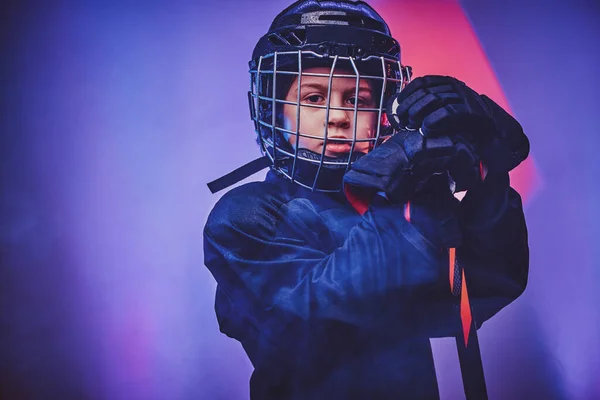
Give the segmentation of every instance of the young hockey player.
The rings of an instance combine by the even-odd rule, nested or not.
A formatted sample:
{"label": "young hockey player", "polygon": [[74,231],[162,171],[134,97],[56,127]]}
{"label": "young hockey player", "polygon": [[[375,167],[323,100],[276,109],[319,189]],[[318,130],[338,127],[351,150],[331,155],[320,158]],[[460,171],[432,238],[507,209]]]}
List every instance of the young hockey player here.
{"label": "young hockey player", "polygon": [[[226,193],[213,208],[205,227],[205,263],[218,283],[215,307],[221,331],[240,342],[255,368],[249,385],[252,399],[434,399],[439,397],[429,337],[463,336],[460,312],[466,311],[456,295],[465,278],[476,328],[524,292],[528,274],[527,234],[520,197],[510,186],[508,172],[526,158],[530,147],[520,125],[494,102],[451,77],[427,76],[410,80],[410,68],[400,64],[400,48],[383,19],[365,2],[300,0],[281,12],[255,47],[250,65],[251,78],[250,106],[258,143],[271,168],[264,182],[245,184]],[[452,194],[457,190],[468,190],[460,203]]]}

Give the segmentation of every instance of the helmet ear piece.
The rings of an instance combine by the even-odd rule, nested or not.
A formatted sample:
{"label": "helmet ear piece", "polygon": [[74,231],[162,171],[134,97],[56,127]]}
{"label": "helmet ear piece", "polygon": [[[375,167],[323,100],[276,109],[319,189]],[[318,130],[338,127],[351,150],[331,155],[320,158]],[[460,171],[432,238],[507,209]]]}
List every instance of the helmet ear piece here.
{"label": "helmet ear piece", "polygon": [[272,74],[258,74],[258,79],[253,79],[252,88],[255,91],[249,93],[250,101],[250,107],[255,109],[251,113],[251,117],[255,123],[255,129],[258,135],[257,140],[264,152],[268,150],[263,142],[265,139],[280,149],[292,150],[284,134],[281,130],[284,126],[283,111],[283,105],[282,101],[286,99],[289,89],[295,78],[295,75],[277,74],[275,85],[275,94],[273,91],[273,86]]}

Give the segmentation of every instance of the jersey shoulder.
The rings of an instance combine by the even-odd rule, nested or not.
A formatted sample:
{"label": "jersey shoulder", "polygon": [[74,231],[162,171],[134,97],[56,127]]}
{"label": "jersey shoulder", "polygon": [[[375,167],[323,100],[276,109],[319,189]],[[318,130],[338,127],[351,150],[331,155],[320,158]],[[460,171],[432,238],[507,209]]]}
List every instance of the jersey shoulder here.
{"label": "jersey shoulder", "polygon": [[285,190],[286,185],[282,185],[278,182],[265,181],[263,182],[252,182],[234,188],[221,197],[209,214],[205,228],[205,234],[212,236],[217,236],[231,229],[247,232],[266,231],[262,234],[270,234],[277,224],[277,213],[281,206],[289,200],[289,195]]}

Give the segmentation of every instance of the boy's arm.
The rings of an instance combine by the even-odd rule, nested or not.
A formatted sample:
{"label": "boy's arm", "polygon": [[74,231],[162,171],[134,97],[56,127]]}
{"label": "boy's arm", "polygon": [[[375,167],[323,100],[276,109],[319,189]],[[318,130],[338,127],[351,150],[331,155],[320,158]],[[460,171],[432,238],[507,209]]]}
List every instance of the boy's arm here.
{"label": "boy's arm", "polygon": [[[222,332],[241,341],[254,364],[265,362],[274,357],[284,364],[303,368],[316,363],[328,362],[325,355],[348,352],[347,343],[356,343],[365,333],[373,340],[374,335],[416,335],[419,328],[410,322],[410,307],[413,298],[439,280],[445,272],[444,253],[424,238],[418,230],[404,220],[401,207],[390,205],[373,206],[349,233],[343,245],[329,253],[309,245],[300,232],[312,228],[301,224],[308,218],[293,217],[287,204],[275,204],[264,197],[260,186],[249,186],[244,191],[219,202],[209,217],[204,233],[205,264],[218,282],[217,314]],[[297,235],[282,235],[282,231],[296,231]],[[280,224],[294,224],[279,230]]]}
{"label": "boy's arm", "polygon": [[470,296],[475,299],[473,306],[478,326],[516,298],[524,291],[527,283],[529,264],[529,255],[527,231],[520,195],[510,187],[508,173],[489,173],[482,184],[468,191],[460,205],[460,218],[464,244],[457,251],[459,261],[463,264]]}
{"label": "boy's arm", "polygon": [[[266,312],[282,312],[304,320],[327,319],[336,320],[362,327],[387,323],[389,316],[386,311],[401,316],[401,304],[384,304],[386,297],[393,293],[401,297],[409,296],[418,289],[435,283],[444,271],[444,254],[403,218],[402,208],[394,205],[382,205],[372,208],[363,215],[362,221],[352,228],[343,245],[328,253],[302,239],[301,231],[312,227],[302,225],[303,218],[293,214],[286,204],[277,205],[257,193],[246,193],[238,196],[228,196],[226,201],[219,202],[209,217],[204,233],[205,263],[218,283],[243,290]],[[282,232],[298,232],[296,236],[282,234]],[[282,227],[287,224],[298,224],[298,226]]]}

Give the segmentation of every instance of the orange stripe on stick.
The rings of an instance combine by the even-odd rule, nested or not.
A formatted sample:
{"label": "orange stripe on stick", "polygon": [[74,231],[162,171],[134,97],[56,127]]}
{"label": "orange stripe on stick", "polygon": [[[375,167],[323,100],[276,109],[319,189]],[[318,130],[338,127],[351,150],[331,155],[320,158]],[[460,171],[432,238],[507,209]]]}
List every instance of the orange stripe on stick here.
{"label": "orange stripe on stick", "polygon": [[449,248],[449,277],[451,292],[454,293],[454,284],[455,264],[455,248]]}
{"label": "orange stripe on stick", "polygon": [[461,295],[460,310],[465,344],[465,347],[467,347],[470,330],[472,319],[470,304],[464,272],[464,269],[462,272],[462,286]]}

